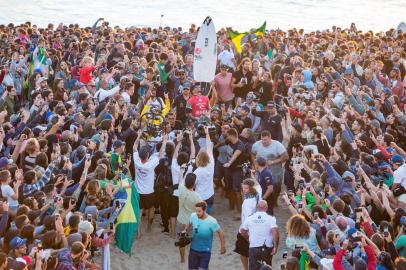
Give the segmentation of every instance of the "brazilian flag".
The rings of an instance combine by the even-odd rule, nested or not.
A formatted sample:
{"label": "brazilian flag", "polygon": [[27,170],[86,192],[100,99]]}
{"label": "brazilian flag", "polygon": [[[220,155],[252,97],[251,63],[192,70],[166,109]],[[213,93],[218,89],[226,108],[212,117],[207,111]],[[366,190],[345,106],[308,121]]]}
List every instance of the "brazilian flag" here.
{"label": "brazilian flag", "polygon": [[240,53],[242,52],[242,45],[247,42],[248,42],[250,38],[251,40],[255,39],[258,36],[264,36],[265,34],[266,25],[266,21],[265,21],[262,26],[256,29],[252,30],[248,32],[240,33],[231,29],[228,29],[229,36],[235,47],[237,52]]}
{"label": "brazilian flag", "polygon": [[130,255],[131,251],[133,242],[138,228],[140,217],[139,199],[139,195],[137,191],[133,182],[128,179],[125,175],[122,175],[123,186],[127,186],[130,185],[131,187],[125,189],[127,196],[124,206],[117,218],[117,221],[115,233],[116,246],[124,252]]}

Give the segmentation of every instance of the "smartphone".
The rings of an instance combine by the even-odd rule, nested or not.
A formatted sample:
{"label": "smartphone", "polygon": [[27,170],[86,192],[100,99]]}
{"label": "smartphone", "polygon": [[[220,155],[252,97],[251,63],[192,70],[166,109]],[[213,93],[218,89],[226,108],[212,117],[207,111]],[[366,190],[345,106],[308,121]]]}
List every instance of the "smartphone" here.
{"label": "smartphone", "polygon": [[117,199],[115,202],[115,206],[116,208],[120,208],[120,203]]}
{"label": "smartphone", "polygon": [[303,206],[303,202],[299,202],[298,205],[298,212],[301,213],[302,211]]}
{"label": "smartphone", "polygon": [[384,237],[388,237],[389,235],[389,231],[387,226],[384,227],[383,235],[384,233]]}
{"label": "smartphone", "polygon": [[380,180],[379,185],[380,190],[382,188],[383,188],[384,181],[382,180]]}
{"label": "smartphone", "polygon": [[114,230],[114,223],[112,222],[110,222],[110,227],[109,228],[110,230]]}
{"label": "smartphone", "polygon": [[87,221],[91,223],[92,223],[92,215],[91,214],[87,214]]}

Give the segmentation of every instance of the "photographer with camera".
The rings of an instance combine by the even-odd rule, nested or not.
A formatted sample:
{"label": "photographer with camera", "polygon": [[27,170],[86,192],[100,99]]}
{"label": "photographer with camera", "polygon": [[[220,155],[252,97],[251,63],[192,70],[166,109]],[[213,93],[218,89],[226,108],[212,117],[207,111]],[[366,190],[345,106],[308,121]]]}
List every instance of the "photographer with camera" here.
{"label": "photographer with camera", "polygon": [[241,206],[242,202],[241,195],[241,184],[244,177],[244,174],[242,166],[247,160],[246,154],[247,150],[245,145],[239,138],[238,133],[236,129],[232,128],[227,131],[227,137],[228,145],[233,149],[233,153],[229,161],[222,166],[226,169],[226,174],[227,184],[230,190],[232,190],[229,197],[230,204],[234,209],[234,206],[239,214],[241,211]]}

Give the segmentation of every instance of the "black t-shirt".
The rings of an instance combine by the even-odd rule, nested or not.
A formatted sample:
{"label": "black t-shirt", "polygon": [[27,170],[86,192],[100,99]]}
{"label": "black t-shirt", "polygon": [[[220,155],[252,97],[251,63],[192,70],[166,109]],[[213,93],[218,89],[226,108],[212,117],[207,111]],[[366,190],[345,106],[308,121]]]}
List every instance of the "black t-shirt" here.
{"label": "black t-shirt", "polygon": [[240,140],[238,140],[237,143],[233,144],[230,141],[229,145],[233,150],[233,154],[238,150],[242,151],[241,152],[241,153],[236,159],[230,166],[230,168],[236,168],[241,166],[245,161],[245,154],[244,156],[245,147],[244,143]]}
{"label": "black t-shirt", "polygon": [[186,110],[187,100],[182,96],[184,95],[180,95],[175,98],[172,106],[175,107],[176,107],[176,120],[184,121],[186,118]]}
{"label": "black t-shirt", "polygon": [[253,75],[251,71],[249,71],[245,74],[243,74],[243,72],[239,70],[233,73],[233,79],[234,77],[236,81],[234,82],[238,83],[246,80],[247,84],[240,88],[238,87],[234,89],[234,93],[236,97],[238,97],[245,98],[248,92],[250,92],[252,89],[252,77]]}
{"label": "black t-shirt", "polygon": [[241,133],[244,128],[251,128],[252,126],[252,120],[248,117],[247,117],[244,119],[237,118],[242,121],[243,121],[243,125],[239,126],[241,125],[236,125],[237,128],[239,133]]}

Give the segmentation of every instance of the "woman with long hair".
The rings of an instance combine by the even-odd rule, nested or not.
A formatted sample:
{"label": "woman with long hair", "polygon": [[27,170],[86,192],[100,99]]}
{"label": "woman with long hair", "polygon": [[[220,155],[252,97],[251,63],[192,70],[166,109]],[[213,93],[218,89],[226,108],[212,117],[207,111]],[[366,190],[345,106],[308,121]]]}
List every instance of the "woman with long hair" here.
{"label": "woman with long hair", "polygon": [[316,236],[316,232],[310,225],[302,215],[297,214],[290,217],[287,223],[287,233],[288,235],[286,239],[286,245],[288,249],[293,250],[295,249],[295,246],[299,246],[305,244],[306,244],[311,251],[319,255],[321,252]]}
{"label": "woman with long hair", "polygon": [[67,92],[64,87],[64,79],[60,78],[54,80],[53,91],[54,95],[54,99],[57,101],[61,101],[63,102],[67,101],[69,97],[68,96]]}

